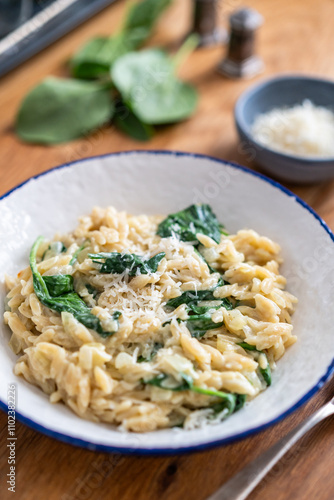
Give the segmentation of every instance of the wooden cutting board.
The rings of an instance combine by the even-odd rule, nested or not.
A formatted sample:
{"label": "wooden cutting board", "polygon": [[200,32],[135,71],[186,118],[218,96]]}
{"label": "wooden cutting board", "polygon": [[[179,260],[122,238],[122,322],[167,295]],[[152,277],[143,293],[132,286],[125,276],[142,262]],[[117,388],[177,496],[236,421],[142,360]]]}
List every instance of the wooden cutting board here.
{"label": "wooden cutting board", "polygon": [[[309,403],[277,425],[240,442],[200,453],[186,455],[153,458],[129,457],[92,452],[55,441],[17,423],[17,460],[16,495],[7,491],[7,420],[5,414],[0,414],[1,429],[0,446],[0,496],[2,500],[13,498],[21,500],[203,500],[251,460],[257,456],[328,400],[334,392],[333,381],[311,399]],[[148,143],[138,143],[118,133],[112,128],[105,129],[85,139],[54,147],[31,146],[18,141],[13,132],[15,114],[22,98],[31,87],[49,74],[66,75],[65,61],[84,41],[95,34],[109,34],[118,24],[124,11],[124,2],[119,2],[91,20],[1,80],[0,85],[0,195],[31,176],[56,165],[92,155],[128,149],[175,149],[209,154],[250,166],[248,155],[239,148],[233,121],[233,107],[238,96],[254,81],[229,81],[218,75],[215,69],[224,53],[224,47],[200,50],[193,54],[182,70],[183,77],[192,81],[200,91],[199,110],[191,120],[172,127],[165,127]],[[284,72],[312,73],[316,75],[334,78],[334,0],[253,0],[250,4],[265,16],[265,24],[259,32],[259,51],[266,64],[265,73],[258,78]],[[334,418],[319,425],[299,442],[281,461],[250,496],[250,500],[330,500],[334,498]],[[152,43],[168,45],[171,50],[176,48],[190,26],[190,0],[175,0],[174,5],[162,19]],[[305,187],[288,186],[314,208],[334,230],[334,181]],[[226,25],[228,14],[243,3],[239,0],[225,0],[220,3],[219,16],[222,25]]]}

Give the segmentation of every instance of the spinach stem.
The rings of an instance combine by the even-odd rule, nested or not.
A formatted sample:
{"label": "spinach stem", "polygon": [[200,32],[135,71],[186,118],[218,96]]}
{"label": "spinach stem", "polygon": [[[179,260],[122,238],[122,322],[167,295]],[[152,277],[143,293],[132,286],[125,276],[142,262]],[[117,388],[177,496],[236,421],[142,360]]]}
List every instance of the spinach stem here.
{"label": "spinach stem", "polygon": [[40,244],[44,241],[44,237],[43,236],[39,236],[34,243],[31,249],[30,254],[30,266],[34,277],[36,281],[37,280],[45,295],[49,298],[51,298],[47,287],[41,275],[38,270],[36,261],[37,251]]}
{"label": "spinach stem", "polygon": [[177,52],[172,58],[172,64],[174,73],[176,74],[178,69],[180,68],[183,63],[189,56],[197,47],[199,42],[199,36],[194,33],[189,36],[182,45]]}

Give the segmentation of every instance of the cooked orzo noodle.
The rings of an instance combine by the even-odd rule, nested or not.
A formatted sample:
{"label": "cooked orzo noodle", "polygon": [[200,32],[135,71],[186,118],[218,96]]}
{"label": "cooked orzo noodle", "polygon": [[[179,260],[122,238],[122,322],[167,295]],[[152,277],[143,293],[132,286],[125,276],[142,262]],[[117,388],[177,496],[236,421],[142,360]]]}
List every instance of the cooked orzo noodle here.
{"label": "cooked orzo noodle", "polygon": [[63,402],[83,418],[115,424],[126,430],[141,432],[180,425],[187,429],[220,422],[271,384],[271,372],[276,362],[297,339],[292,333],[291,316],[297,299],[285,290],[286,279],[279,274],[280,248],[278,244],[252,230],[242,230],[234,235],[226,234],[208,205],[197,205],[167,217],[142,215],[134,216],[111,208],[94,208],[91,216],[83,216],[73,234],[56,235],[53,241],[37,240],[31,252],[30,265],[14,278],[6,277],[8,292],[4,317],[12,332],[10,346],[19,357],[15,366],[15,373],[49,394],[51,403]]}

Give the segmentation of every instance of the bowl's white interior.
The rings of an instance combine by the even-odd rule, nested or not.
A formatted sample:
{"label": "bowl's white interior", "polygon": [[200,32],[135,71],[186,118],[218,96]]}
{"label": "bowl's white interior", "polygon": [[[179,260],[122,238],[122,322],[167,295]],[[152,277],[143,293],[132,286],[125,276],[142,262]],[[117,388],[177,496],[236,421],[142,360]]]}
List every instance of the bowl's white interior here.
{"label": "bowl's white interior", "polygon": [[[28,255],[31,244],[40,233],[51,238],[56,231],[66,232],[74,228],[79,215],[89,213],[94,205],[111,206],[137,214],[167,214],[183,208],[194,202],[206,202],[210,204],[220,220],[231,233],[243,228],[252,228],[280,243],[285,263],[282,271],[288,279],[288,289],[300,299],[293,319],[294,329],[300,341],[291,347],[280,361],[274,374],[272,387],[240,411],[220,425],[197,431],[165,430],[142,435],[122,433],[107,425],[88,422],[80,419],[62,404],[52,405],[41,391],[13,375],[13,366],[16,358],[7,345],[10,334],[9,329],[1,324],[0,337],[2,348],[0,352],[0,400],[6,403],[8,383],[17,383],[17,410],[20,414],[53,431],[95,444],[136,450],[186,448],[231,438],[275,420],[295,405],[318,384],[319,380],[325,376],[334,356],[334,337],[333,333],[334,315],[333,301],[334,265],[334,242],[316,217],[293,197],[260,178],[249,173],[207,158],[188,155],[134,153],[84,160],[30,181],[0,201],[0,278],[2,282],[4,273],[15,273],[28,264]],[[2,283],[0,293],[0,314],[3,312],[4,287]]]}

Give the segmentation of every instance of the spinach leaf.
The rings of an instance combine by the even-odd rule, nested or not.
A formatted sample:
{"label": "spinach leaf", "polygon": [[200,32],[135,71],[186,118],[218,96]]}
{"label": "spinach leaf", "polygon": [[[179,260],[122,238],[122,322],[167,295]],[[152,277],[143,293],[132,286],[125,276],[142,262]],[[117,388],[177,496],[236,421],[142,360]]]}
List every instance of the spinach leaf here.
{"label": "spinach leaf", "polygon": [[222,227],[209,205],[205,204],[198,204],[196,205],[192,205],[185,209],[174,214],[171,214],[159,224],[157,234],[163,238],[173,236],[178,236],[183,241],[194,242],[195,246],[200,245],[195,235],[198,233],[206,235],[210,237],[219,244],[220,240]]}
{"label": "spinach leaf", "polygon": [[198,304],[198,302],[208,300],[217,300],[213,294],[213,290],[186,291],[176,298],[170,299],[167,301],[166,306],[174,309],[178,307],[183,304],[192,305],[193,303]]}
{"label": "spinach leaf", "polygon": [[238,345],[244,349],[250,351],[251,351],[262,352],[257,350],[256,346],[251,345],[245,342],[243,342],[236,344]]}
{"label": "spinach leaf", "polygon": [[[177,297],[167,301],[166,307],[174,309],[178,307],[182,304],[186,304],[187,306],[186,310],[188,314],[188,319],[186,320],[187,326],[192,336],[199,339],[203,337],[208,330],[219,328],[223,326],[223,322],[218,323],[214,323],[211,318],[213,309],[219,309],[220,307],[224,307],[228,310],[233,309],[233,305],[228,298],[219,299],[215,297],[213,293],[216,288],[225,284],[221,277],[216,287],[210,290],[186,291]],[[204,303],[208,301],[216,303],[216,305],[211,304],[207,305]],[[203,305],[199,305],[202,301]]]}
{"label": "spinach leaf", "polygon": [[[215,297],[213,293],[217,287],[210,290],[186,291],[176,298],[170,299],[167,301],[166,306],[174,309],[178,307],[182,304],[186,304],[190,307],[194,306],[198,306],[199,303],[205,301],[217,301],[217,308],[222,306],[229,310],[233,309],[233,305],[229,299],[225,298],[221,299]],[[211,309],[216,306],[202,306],[207,310]]]}
{"label": "spinach leaf", "polygon": [[247,397],[245,394],[237,394],[235,410],[233,411],[237,411],[243,407],[246,401]]}
{"label": "spinach leaf", "polygon": [[[235,401],[234,411],[232,412],[235,412],[242,408],[246,402],[247,396],[243,394],[237,394],[235,393],[236,398]],[[225,410],[227,405],[225,401],[221,402],[223,403],[217,403],[211,406],[215,414],[218,414]],[[229,414],[225,416],[227,416],[231,413],[227,413]]]}
{"label": "spinach leaf", "polygon": [[139,141],[146,141],[150,139],[154,134],[154,130],[151,126],[144,123],[137,118],[137,117],[125,103],[121,101],[118,101],[115,106],[115,113],[113,122],[119,130],[131,137]]}
{"label": "spinach leaf", "polygon": [[269,363],[267,359],[267,367],[264,369],[260,367],[259,370],[267,386],[270,386],[272,383],[271,369]]}
{"label": "spinach leaf", "polygon": [[180,374],[182,379],[181,383],[177,381],[172,377],[164,373],[160,373],[155,377],[149,380],[142,380],[142,383],[156,386],[162,389],[176,391],[181,391],[188,390],[213,397],[219,397],[222,401],[212,406],[216,414],[224,409],[227,409],[226,417],[230,415],[241,408],[246,400],[246,396],[234,393],[228,393],[211,389],[202,388],[194,385],[191,377],[183,373]]}
{"label": "spinach leaf", "polygon": [[[227,393],[220,391],[210,389],[206,389],[196,386],[192,386],[191,390],[195,392],[213,397],[218,397],[222,399],[222,401],[220,404],[220,413],[224,409],[228,410],[226,417],[230,415],[236,411],[237,397],[240,395],[233,393]],[[216,409],[217,412],[217,406]]]}
{"label": "spinach leaf", "polygon": [[213,268],[211,266],[200,252],[199,249],[202,245],[198,245],[198,248],[194,248],[195,252],[207,265],[211,274],[218,272]]}
{"label": "spinach leaf", "polygon": [[113,115],[113,105],[111,96],[106,84],[99,83],[49,77],[32,90],[25,98],[18,113],[16,125],[16,131],[20,138],[28,142],[55,144],[74,139],[84,135],[98,128],[110,120]]}
{"label": "spinach leaf", "polygon": [[172,377],[163,373],[161,373],[153,378],[147,381],[143,381],[143,383],[156,386],[163,389],[175,391],[182,391],[187,390],[192,388],[192,378],[185,374],[181,374],[182,381],[181,383],[177,381]]}
{"label": "spinach leaf", "polygon": [[144,43],[151,34],[155,24],[158,19],[165,10],[171,4],[172,0],[143,0],[143,1],[132,4],[127,14],[124,24],[122,32],[131,37],[133,47],[136,48]]}
{"label": "spinach leaf", "polygon": [[110,68],[117,59],[128,52],[135,50],[146,41],[151,34],[155,23],[164,10],[170,5],[171,0],[142,0],[142,1],[131,4],[120,32],[112,37],[96,37],[86,43],[72,58],[70,62],[70,69],[72,74],[75,78],[88,79],[94,79],[102,77],[109,74]]}
{"label": "spinach leaf", "polygon": [[146,362],[150,362],[161,348],[163,347],[163,344],[159,343],[154,343],[152,350],[149,356],[146,358],[142,356],[140,356],[137,358],[137,362],[139,363]]}
{"label": "spinach leaf", "polygon": [[121,274],[126,271],[128,272],[129,276],[134,276],[140,274],[147,274],[156,272],[159,264],[165,256],[164,252],[159,253],[153,257],[147,260],[138,255],[132,254],[124,254],[116,252],[107,253],[89,254],[88,256],[96,263],[100,265],[99,273],[104,273]]}
{"label": "spinach leaf", "polygon": [[70,275],[54,275],[52,276],[43,276],[43,280],[47,287],[49,294],[53,297],[57,297],[62,294],[72,292],[74,291],[73,282],[73,277]]}
{"label": "spinach leaf", "polygon": [[197,93],[194,87],[179,80],[175,75],[175,69],[172,61],[166,53],[157,49],[149,49],[139,52],[131,52],[117,59],[113,65],[111,71],[112,80],[120,93],[123,99],[142,122],[153,125],[173,123],[186,119],[194,113],[197,103]]}
{"label": "spinach leaf", "polygon": [[[222,327],[224,322],[214,323],[211,318],[211,309],[217,309],[221,306],[213,307],[205,307],[191,306],[188,310],[188,317],[185,321],[188,329],[193,337],[200,339],[210,330]],[[171,323],[171,320],[168,320],[162,324],[163,327]],[[177,317],[177,322],[180,323],[184,321]]]}
{"label": "spinach leaf", "polygon": [[87,241],[85,241],[74,253],[69,263],[69,265],[73,266],[76,263],[78,256],[85,247],[86,247]]}
{"label": "spinach leaf", "polygon": [[60,241],[54,241],[56,242],[51,242],[48,248],[44,253],[41,260],[45,260],[65,252],[67,251],[67,249],[64,244]]}
{"label": "spinach leaf", "polygon": [[206,333],[206,332],[210,330],[219,328],[223,326],[223,322],[215,323],[212,321],[210,312],[204,312],[206,313],[190,315],[187,320],[187,326],[192,336],[198,339],[202,338]]}
{"label": "spinach leaf", "polygon": [[86,284],[85,285],[85,286],[89,294],[93,296],[94,300],[96,297],[99,293],[99,291],[91,285],[88,283]]}
{"label": "spinach leaf", "polygon": [[259,366],[259,371],[268,387],[269,386],[270,386],[272,382],[271,370],[268,358],[266,354],[262,351],[259,351],[256,347],[245,342],[238,343],[238,345],[242,347],[244,349],[250,351],[254,351],[260,354],[264,354],[266,357],[267,365],[264,369]]}
{"label": "spinach leaf", "polygon": [[[101,323],[98,317],[92,314],[90,310],[86,304],[73,289],[73,284],[67,277],[63,281],[59,276],[47,277],[42,277],[38,270],[36,260],[36,256],[39,244],[43,241],[43,237],[39,237],[32,247],[30,254],[30,265],[33,277],[33,283],[35,294],[42,304],[54,311],[61,313],[65,311],[71,313],[77,320],[88,328],[96,331],[103,337],[107,337],[115,333],[118,328],[118,322],[115,331],[104,331]],[[116,310],[113,315],[113,318],[116,322],[121,313]],[[55,294],[59,291],[59,295],[52,295],[51,293]]]}
{"label": "spinach leaf", "polygon": [[110,68],[117,58],[136,48],[125,35],[121,34],[112,37],[97,37],[90,40],[74,55],[70,61],[70,70],[73,77],[81,79],[96,79],[109,74]]}

